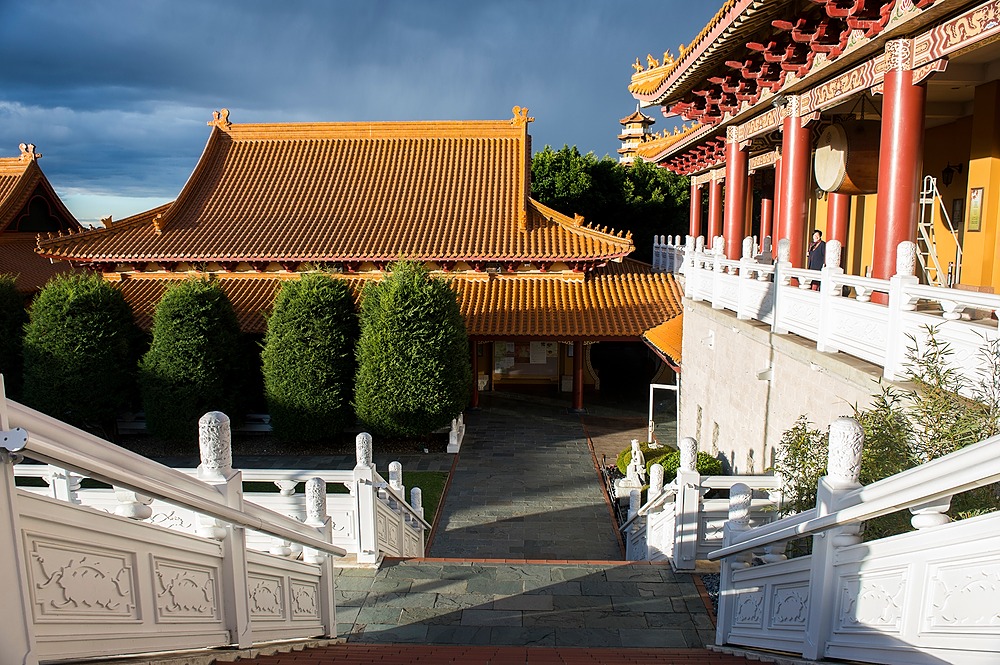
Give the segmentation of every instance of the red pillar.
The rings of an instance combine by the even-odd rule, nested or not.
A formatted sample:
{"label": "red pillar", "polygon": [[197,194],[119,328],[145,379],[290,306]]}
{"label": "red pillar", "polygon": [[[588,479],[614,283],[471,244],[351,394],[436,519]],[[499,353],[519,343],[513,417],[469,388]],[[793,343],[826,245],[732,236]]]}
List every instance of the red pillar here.
{"label": "red pillar", "polygon": [[743,235],[746,222],[747,202],[748,156],[747,151],[741,150],[739,142],[733,139],[726,142],[726,165],[724,231],[726,257],[731,260],[737,259],[741,257]]}
{"label": "red pillar", "polygon": [[827,197],[827,240],[836,240],[840,241],[841,245],[846,247],[848,232],[851,197],[850,195],[841,193],[829,193]]}
{"label": "red pillar", "polygon": [[702,205],[700,187],[694,183],[692,178],[690,201],[689,235],[695,238],[699,237],[701,233]]}
{"label": "red pillar", "polygon": [[710,248],[715,237],[722,234],[722,222],[723,218],[722,199],[722,182],[714,178],[709,183],[708,220],[708,228],[706,242],[706,248]]}
{"label": "red pillar", "polygon": [[895,260],[898,243],[915,239],[922,166],[924,125],[925,87],[914,84],[911,66],[911,44],[909,40],[893,40],[886,44],[886,70],[884,78],[882,119],[875,236],[873,252],[872,277],[886,279],[895,274]]}
{"label": "red pillar", "polygon": [[772,222],[774,211],[774,188],[773,183],[769,183],[762,178],[761,217],[759,236],[759,241],[762,247],[764,238],[771,235]]}
{"label": "red pillar", "polygon": [[782,177],[782,160],[779,154],[775,163],[773,207],[773,212],[772,223],[769,231],[772,238],[772,257],[777,257],[777,221],[780,217],[780,210],[782,199],[781,189]]}
{"label": "red pillar", "polygon": [[573,410],[578,411],[583,410],[584,358],[584,346],[582,341],[574,341],[573,344]]}
{"label": "red pillar", "polygon": [[810,179],[810,140],[808,128],[802,126],[802,121],[798,113],[798,99],[792,96],[789,100],[788,115],[784,118],[783,127],[781,177],[781,200],[779,206],[775,248],[779,240],[786,238],[790,241],[790,259],[793,267],[804,267],[805,239],[805,231],[808,213],[808,194]]}
{"label": "red pillar", "polygon": [[471,403],[471,408],[479,408],[479,392],[478,383],[479,367],[478,356],[479,344],[474,340],[470,340],[471,354],[472,382],[473,380]]}

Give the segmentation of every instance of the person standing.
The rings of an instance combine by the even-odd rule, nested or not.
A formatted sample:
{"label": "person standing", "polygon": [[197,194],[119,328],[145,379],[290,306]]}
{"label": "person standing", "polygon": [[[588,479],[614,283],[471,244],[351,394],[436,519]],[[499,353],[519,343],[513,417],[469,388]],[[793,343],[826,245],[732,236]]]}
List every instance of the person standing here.
{"label": "person standing", "polygon": [[[807,268],[811,270],[822,270],[825,259],[825,246],[822,239],[822,231],[816,229],[812,235],[812,241],[809,245],[807,259]],[[811,285],[812,290],[819,290],[819,281],[814,280]]]}

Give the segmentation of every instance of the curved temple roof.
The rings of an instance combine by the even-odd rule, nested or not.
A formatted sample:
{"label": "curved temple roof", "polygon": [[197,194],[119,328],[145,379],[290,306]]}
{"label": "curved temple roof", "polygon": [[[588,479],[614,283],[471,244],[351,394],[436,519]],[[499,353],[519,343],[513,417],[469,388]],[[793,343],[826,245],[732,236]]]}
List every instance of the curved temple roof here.
{"label": "curved temple roof", "polygon": [[629,236],[594,229],[529,199],[530,141],[525,124],[515,121],[274,124],[231,124],[226,119],[216,121],[200,162],[174,204],[88,232],[40,239],[38,252],[45,256],[86,263],[145,261],[269,261],[292,262],[389,261],[403,257],[431,261],[512,261],[600,263],[626,256],[634,248]]}

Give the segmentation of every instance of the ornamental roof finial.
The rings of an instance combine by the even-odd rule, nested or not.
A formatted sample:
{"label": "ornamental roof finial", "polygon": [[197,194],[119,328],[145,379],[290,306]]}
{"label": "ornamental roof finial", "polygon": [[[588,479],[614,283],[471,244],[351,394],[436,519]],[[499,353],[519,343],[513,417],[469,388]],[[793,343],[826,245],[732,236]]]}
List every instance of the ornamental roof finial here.
{"label": "ornamental roof finial", "polygon": [[21,152],[19,157],[20,161],[33,161],[42,157],[42,153],[35,153],[35,145],[31,143],[22,143],[18,145]]}
{"label": "ornamental roof finial", "polygon": [[213,111],[213,120],[207,123],[208,125],[217,127],[223,130],[227,130],[231,125],[229,118],[230,111],[226,108],[223,108],[218,111]]}
{"label": "ornamental roof finial", "polygon": [[632,65],[632,66],[636,73],[638,73],[644,71],[644,68],[641,63],[640,58],[636,57],[635,61]]}
{"label": "ornamental roof finial", "polygon": [[535,117],[529,117],[528,114],[529,109],[526,107],[514,106],[512,109],[513,116],[511,123],[513,126],[518,127],[526,126],[526,124],[535,121]]}

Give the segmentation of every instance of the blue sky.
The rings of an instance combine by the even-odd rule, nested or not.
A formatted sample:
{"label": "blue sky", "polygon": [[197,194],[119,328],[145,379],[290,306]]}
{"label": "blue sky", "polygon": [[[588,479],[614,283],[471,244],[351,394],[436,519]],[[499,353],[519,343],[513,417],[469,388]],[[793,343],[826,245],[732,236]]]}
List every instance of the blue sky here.
{"label": "blue sky", "polygon": [[[672,0],[619,3],[596,0],[546,0],[534,2],[369,1],[151,0],[0,0],[0,156],[15,156],[19,142],[33,142],[44,156],[39,165],[80,221],[92,222],[110,213],[117,219],[175,198],[205,147],[212,110],[226,106],[233,122],[505,119],[514,105],[528,106],[536,121],[530,126],[534,146],[576,144],[581,150],[616,156],[618,120],[636,107],[626,88],[634,59],[690,42],[722,3]],[[674,125],[656,112],[646,112],[657,119],[656,130]]]}

